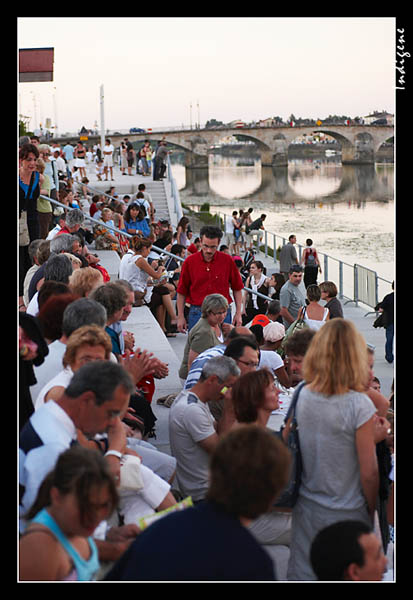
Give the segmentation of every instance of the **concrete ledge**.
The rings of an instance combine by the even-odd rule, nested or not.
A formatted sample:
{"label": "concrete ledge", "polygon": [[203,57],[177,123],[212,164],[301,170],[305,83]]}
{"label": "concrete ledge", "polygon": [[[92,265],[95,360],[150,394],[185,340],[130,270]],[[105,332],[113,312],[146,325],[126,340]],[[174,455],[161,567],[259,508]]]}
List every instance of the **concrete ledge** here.
{"label": "concrete ledge", "polygon": [[151,407],[157,419],[155,428],[156,438],[152,438],[148,440],[160,450],[170,454],[168,423],[169,412],[169,408],[157,404],[156,400],[161,397],[171,394],[178,394],[182,388],[178,373],[180,362],[169,342],[155,318],[147,306],[133,308],[131,314],[123,324],[123,330],[133,332],[135,339],[135,349],[147,350],[151,352],[159,359],[168,364],[169,368],[169,372],[168,376],[162,379],[155,379],[155,392],[153,398]]}
{"label": "concrete ledge", "polygon": [[112,250],[93,250],[93,254],[97,254],[103,267],[107,270],[111,280],[118,279],[120,260],[120,258],[117,252]]}

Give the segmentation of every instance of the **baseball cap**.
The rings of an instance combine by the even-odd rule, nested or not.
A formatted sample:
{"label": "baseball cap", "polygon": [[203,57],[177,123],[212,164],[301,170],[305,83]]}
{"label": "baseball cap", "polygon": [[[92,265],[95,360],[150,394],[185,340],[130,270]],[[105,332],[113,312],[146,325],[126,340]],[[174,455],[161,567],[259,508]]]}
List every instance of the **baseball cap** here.
{"label": "baseball cap", "polygon": [[285,335],[285,329],[284,325],[276,321],[268,323],[263,329],[264,340],[271,342],[275,342],[281,340]]}
{"label": "baseball cap", "polygon": [[264,327],[270,323],[271,322],[269,318],[265,315],[263,314],[259,314],[254,317],[252,321],[251,326],[258,324]]}

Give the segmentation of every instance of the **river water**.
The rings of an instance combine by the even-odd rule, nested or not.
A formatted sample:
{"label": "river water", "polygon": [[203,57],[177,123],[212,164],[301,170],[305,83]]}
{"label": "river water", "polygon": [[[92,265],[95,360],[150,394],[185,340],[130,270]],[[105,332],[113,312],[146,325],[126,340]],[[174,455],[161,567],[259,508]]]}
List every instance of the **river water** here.
{"label": "river water", "polygon": [[338,156],[324,157],[317,160],[294,159],[289,161],[288,168],[262,167],[259,159],[214,154],[209,156],[209,169],[186,170],[184,165],[174,156],[172,163],[172,170],[180,192],[181,201],[192,208],[197,208],[208,201],[211,213],[231,214],[233,210],[253,208],[252,218],[257,218],[264,212],[267,216],[265,222],[266,229],[286,238],[291,234],[296,234],[298,244],[305,245],[305,240],[310,237],[318,251],[350,264],[357,263],[375,271],[381,277],[389,281],[394,280],[394,238],[395,234],[394,193],[394,165],[390,163],[356,166],[342,165]]}

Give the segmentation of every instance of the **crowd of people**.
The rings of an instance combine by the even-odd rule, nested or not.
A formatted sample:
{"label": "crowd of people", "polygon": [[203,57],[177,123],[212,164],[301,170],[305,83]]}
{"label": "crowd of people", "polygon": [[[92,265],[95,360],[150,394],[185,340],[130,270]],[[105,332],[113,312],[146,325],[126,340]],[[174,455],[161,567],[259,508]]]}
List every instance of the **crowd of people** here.
{"label": "crowd of people", "polygon": [[[22,581],[62,581],[103,579],[107,581],[374,581],[383,580],[394,526],[394,397],[384,397],[374,376],[374,354],[352,322],[345,319],[334,281],[316,282],[321,267],[311,238],[299,262],[292,235],[280,254],[280,272],[270,274],[255,256],[253,238],[261,239],[265,214],[253,221],[250,210],[234,215],[224,233],[218,228],[204,225],[195,239],[186,216],[173,228],[168,221],[157,220],[153,202],[142,183],[137,194],[118,198],[114,187],[101,197],[76,187],[70,173],[53,180],[40,160],[40,149],[34,140],[20,147],[19,312],[19,576]],[[151,352],[150,340],[137,339],[126,325],[134,307],[148,306],[166,337],[186,334],[186,344],[179,373],[182,390],[158,402],[168,407],[170,453],[159,450],[150,440],[156,433],[156,417],[152,407],[157,381],[168,376],[169,367]],[[304,383],[297,406],[303,471],[297,502],[292,509],[277,503],[290,477],[291,457],[286,441],[290,423],[288,408],[297,386]],[[120,259],[119,278],[111,279],[92,247],[118,251]],[[64,157],[71,173],[87,156],[77,146],[71,159]],[[60,200],[64,207],[55,215],[56,207],[37,204],[40,195]],[[270,416],[277,413],[283,417],[281,432],[270,428]],[[121,168],[123,175],[132,170],[126,147]],[[111,164],[103,154],[103,167],[110,178]],[[142,525],[147,515],[157,516],[150,525]],[[145,172],[151,168],[148,154],[143,162]],[[43,148],[43,163],[50,154]]]}

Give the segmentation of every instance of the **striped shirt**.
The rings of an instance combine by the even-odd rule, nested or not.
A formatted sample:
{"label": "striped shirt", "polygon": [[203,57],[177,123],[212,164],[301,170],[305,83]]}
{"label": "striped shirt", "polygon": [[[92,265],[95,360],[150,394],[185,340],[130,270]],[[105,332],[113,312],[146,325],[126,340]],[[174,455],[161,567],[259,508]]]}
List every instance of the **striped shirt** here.
{"label": "striped shirt", "polygon": [[210,359],[214,357],[223,355],[226,348],[226,344],[220,344],[215,346],[204,351],[197,356],[192,363],[185,382],[184,386],[184,390],[191,389],[198,381],[202,371],[204,364]]}

